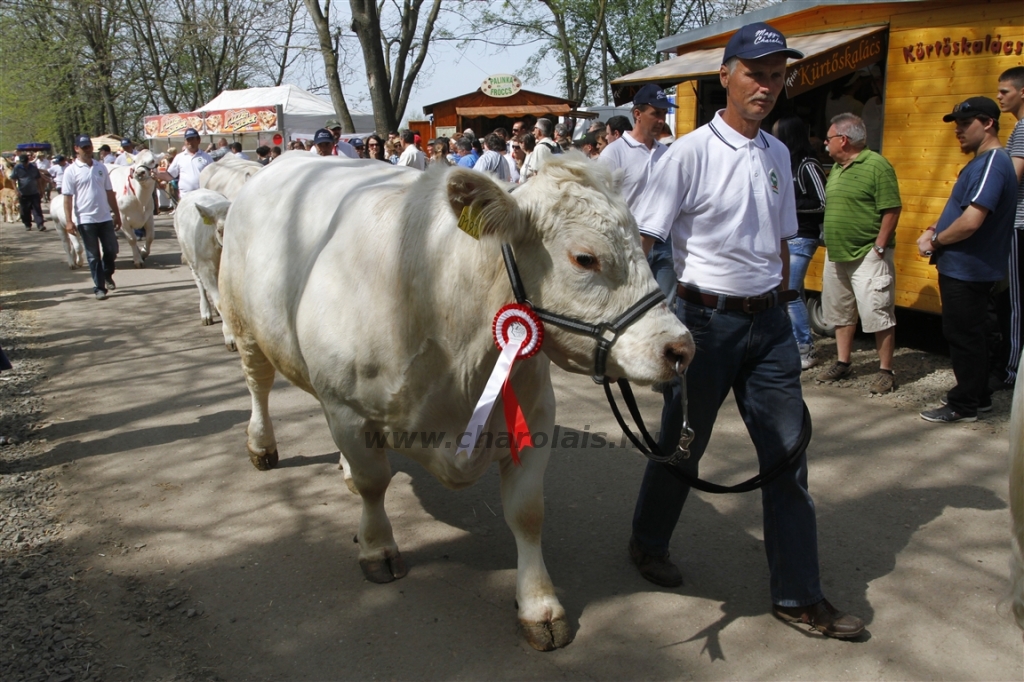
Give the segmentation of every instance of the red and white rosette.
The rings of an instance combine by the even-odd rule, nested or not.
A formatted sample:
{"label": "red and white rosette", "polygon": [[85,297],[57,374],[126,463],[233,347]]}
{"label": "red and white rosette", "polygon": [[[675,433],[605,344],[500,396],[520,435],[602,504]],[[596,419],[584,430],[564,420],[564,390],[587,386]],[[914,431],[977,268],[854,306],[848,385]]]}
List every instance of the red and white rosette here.
{"label": "red and white rosette", "polygon": [[539,351],[543,342],[543,323],[530,307],[517,303],[511,303],[498,310],[492,325],[494,340],[501,353],[474,411],[466,430],[470,437],[470,443],[455,454],[466,452],[467,457],[471,455],[500,394],[503,401],[506,425],[513,462],[519,464],[519,449],[533,446],[532,438],[520,405],[509,379],[516,360],[530,358]]}

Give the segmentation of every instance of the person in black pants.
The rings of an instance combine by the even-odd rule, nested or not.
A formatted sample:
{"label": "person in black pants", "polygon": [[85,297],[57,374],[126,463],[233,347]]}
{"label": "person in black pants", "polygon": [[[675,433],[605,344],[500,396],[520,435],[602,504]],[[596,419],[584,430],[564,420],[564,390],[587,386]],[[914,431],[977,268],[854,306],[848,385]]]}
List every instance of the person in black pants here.
{"label": "person in black pants", "polygon": [[36,165],[29,163],[29,158],[27,154],[20,154],[19,161],[11,174],[11,179],[15,181],[15,188],[19,199],[21,220],[27,230],[31,230],[33,217],[40,232],[46,230],[42,209],[41,200],[44,183],[41,173]]}
{"label": "person in black pants", "polygon": [[1017,182],[1013,164],[998,137],[999,107],[987,97],[972,97],[959,104],[942,119],[946,123],[956,121],[956,133],[962,152],[975,156],[960,173],[950,197],[937,222],[927,228],[917,242],[921,256],[933,256],[938,269],[944,335],[949,343],[951,361],[957,385],[949,391],[942,406],[920,413],[924,420],[937,423],[976,422],[978,412],[991,409],[991,390],[988,384],[989,350],[986,332],[987,303],[994,284],[1005,276],[1016,202]]}

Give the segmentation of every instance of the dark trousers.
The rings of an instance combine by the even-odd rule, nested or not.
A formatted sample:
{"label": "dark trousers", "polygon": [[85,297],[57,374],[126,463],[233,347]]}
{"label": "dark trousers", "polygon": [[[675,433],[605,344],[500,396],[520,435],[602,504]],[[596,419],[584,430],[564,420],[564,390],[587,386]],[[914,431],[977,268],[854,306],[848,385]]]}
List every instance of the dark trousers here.
{"label": "dark trousers", "polygon": [[993,351],[992,374],[1010,384],[1015,382],[1017,369],[1024,347],[1024,230],[1014,229],[1012,233],[1008,265],[1007,289],[995,296],[995,307],[999,321],[1000,345]]}
{"label": "dark trousers", "polygon": [[988,301],[994,282],[970,282],[939,274],[939,279],[943,332],[949,346],[952,368],[958,384],[948,392],[947,399],[950,408],[965,416],[976,416],[979,403],[988,402],[991,392],[988,386],[989,342],[986,327]]}
{"label": "dark trousers", "polygon": [[42,227],[44,224],[44,218],[42,213],[41,194],[26,194],[22,193],[19,198],[20,208],[20,217],[23,224],[27,229],[31,228],[32,219],[34,218],[37,226]]}
{"label": "dark trousers", "polygon": [[111,278],[115,270],[115,261],[119,248],[112,220],[101,223],[79,224],[77,228],[85,248],[94,284],[94,292],[106,291],[106,280]]}

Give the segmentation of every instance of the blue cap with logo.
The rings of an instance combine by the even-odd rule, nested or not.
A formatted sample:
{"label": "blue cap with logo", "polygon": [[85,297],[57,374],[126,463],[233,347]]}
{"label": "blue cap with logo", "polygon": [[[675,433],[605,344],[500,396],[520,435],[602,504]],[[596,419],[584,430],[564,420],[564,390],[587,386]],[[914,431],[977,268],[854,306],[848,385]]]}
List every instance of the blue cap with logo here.
{"label": "blue cap with logo", "polygon": [[335,140],[331,131],[325,128],[317,130],[314,135],[313,142],[315,144],[319,144],[329,142],[333,144]]}
{"label": "blue cap with logo", "polygon": [[74,146],[76,147],[83,148],[92,146],[91,138],[87,135],[79,135],[75,137]]}
{"label": "blue cap with logo", "polygon": [[127,146],[132,146],[133,142],[128,138],[123,138],[121,141],[121,145],[122,147]]}
{"label": "blue cap with logo", "polygon": [[185,139],[193,138],[198,138],[201,136],[196,129],[190,127],[185,129],[184,134]]}
{"label": "blue cap with logo", "polygon": [[650,83],[643,86],[636,94],[633,99],[633,106],[636,107],[646,104],[659,109],[663,109],[667,110],[672,108],[672,104],[663,90],[655,84]]}
{"label": "blue cap with logo", "polygon": [[756,22],[742,27],[731,37],[725,49],[722,63],[724,64],[734,57],[745,59],[758,59],[769,55],[780,54],[796,59],[801,59],[805,56],[802,52],[788,47],[785,37],[778,31],[766,23]]}

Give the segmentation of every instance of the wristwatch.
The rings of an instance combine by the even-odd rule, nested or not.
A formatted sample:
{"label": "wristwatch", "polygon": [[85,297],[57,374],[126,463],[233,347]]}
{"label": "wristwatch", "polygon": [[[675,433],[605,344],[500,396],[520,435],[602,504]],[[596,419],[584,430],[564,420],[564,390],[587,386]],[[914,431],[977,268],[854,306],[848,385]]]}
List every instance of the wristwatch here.
{"label": "wristwatch", "polygon": [[873,245],[872,247],[875,252],[880,256],[884,256],[885,250],[885,248],[877,245]]}
{"label": "wristwatch", "polygon": [[937,240],[938,233],[937,232],[933,232],[933,233],[930,240],[931,244],[935,246],[940,246],[939,242]]}

